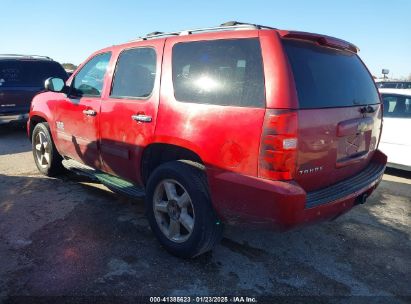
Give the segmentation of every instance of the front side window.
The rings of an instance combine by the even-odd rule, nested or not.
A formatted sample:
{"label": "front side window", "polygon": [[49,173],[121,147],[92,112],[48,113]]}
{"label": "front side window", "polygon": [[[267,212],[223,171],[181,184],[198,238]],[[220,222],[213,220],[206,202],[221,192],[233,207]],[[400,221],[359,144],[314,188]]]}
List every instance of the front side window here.
{"label": "front side window", "polygon": [[150,96],[153,89],[156,73],[156,54],[154,49],[150,48],[137,48],[135,49],[129,49],[122,52],[119,57],[116,68],[111,92],[110,96],[118,98],[144,98]]}
{"label": "front side window", "polygon": [[73,81],[72,88],[72,94],[76,96],[89,96],[100,97],[102,92],[104,82],[104,78],[111,55],[111,53],[105,53],[94,56],[90,61],[85,64],[75,77]]}
{"label": "front side window", "polygon": [[409,96],[395,95],[387,95],[383,94],[382,96],[384,104],[384,116],[386,117],[407,118],[411,118],[411,97]]}
{"label": "front side window", "polygon": [[264,107],[265,103],[264,77],[261,50],[259,40],[255,39],[239,39],[189,42],[176,44],[173,48],[172,59],[172,73],[175,97],[177,101],[221,105],[227,105],[245,107]]}

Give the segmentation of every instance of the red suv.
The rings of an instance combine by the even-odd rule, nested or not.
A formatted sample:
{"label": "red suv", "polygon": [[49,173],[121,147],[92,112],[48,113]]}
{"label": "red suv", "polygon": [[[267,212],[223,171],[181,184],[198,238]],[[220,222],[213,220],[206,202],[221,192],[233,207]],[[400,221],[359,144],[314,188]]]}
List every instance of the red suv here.
{"label": "red suv", "polygon": [[317,221],[336,218],[356,204],[363,203],[381,180],[386,164],[386,156],[377,149],[382,127],[382,110],[380,98],[370,73],[357,55],[358,49],[352,43],[319,34],[280,30],[258,25],[230,22],[219,27],[168,33],[155,33],[128,43],[105,48],[91,55],[64,84],[62,79],[50,78],[44,83],[48,92],[37,95],[32,102],[28,130],[33,146],[33,154],[38,170],[47,175],[55,175],[64,167],[93,177],[115,190],[134,196],[145,196],[146,210],[152,230],[166,249],[178,256],[193,257],[211,249],[222,236],[223,223],[261,225],[283,230]]}

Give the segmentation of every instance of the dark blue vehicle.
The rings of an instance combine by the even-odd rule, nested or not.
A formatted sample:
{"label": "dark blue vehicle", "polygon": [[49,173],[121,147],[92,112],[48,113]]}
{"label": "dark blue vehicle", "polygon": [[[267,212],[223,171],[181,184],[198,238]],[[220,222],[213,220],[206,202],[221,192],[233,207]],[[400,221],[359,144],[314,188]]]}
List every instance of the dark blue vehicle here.
{"label": "dark blue vehicle", "polygon": [[36,94],[44,89],[44,81],[50,77],[57,77],[65,80],[69,77],[61,65],[50,58],[45,56],[27,55],[8,55],[0,55],[0,125],[12,122],[24,122],[27,120],[31,101]]}

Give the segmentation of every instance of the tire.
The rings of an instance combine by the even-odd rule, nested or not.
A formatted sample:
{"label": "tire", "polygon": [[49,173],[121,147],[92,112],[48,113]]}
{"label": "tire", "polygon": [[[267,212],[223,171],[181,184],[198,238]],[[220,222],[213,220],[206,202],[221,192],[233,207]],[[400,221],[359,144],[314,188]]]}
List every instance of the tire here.
{"label": "tire", "polygon": [[62,164],[62,157],[58,152],[52,139],[48,123],[43,122],[37,124],[34,128],[32,135],[32,150],[34,159],[37,167],[39,171],[43,174],[47,176],[55,176],[63,172],[64,168]]}
{"label": "tire", "polygon": [[147,216],[152,230],[160,242],[167,251],[176,256],[184,258],[192,258],[210,250],[220,241],[222,236],[223,226],[218,219],[212,207],[205,175],[201,165],[188,161],[173,161],[160,165],[150,176],[147,185],[146,200],[145,200]]}

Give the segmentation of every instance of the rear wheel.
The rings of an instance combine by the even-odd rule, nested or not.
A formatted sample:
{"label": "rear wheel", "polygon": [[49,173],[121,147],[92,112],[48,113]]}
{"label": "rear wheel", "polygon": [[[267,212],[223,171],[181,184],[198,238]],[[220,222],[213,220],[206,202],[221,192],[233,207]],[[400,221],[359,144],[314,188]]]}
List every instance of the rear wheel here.
{"label": "rear wheel", "polygon": [[211,205],[204,172],[199,168],[198,164],[187,163],[182,161],[173,161],[162,165],[154,171],[150,177],[147,185],[146,208],[147,215],[152,229],[162,245],[170,252],[177,256],[187,258],[194,257],[212,249],[213,247],[221,238],[223,228],[218,219]]}
{"label": "rear wheel", "polygon": [[32,149],[35,162],[38,169],[41,173],[47,176],[54,176],[62,172],[64,169],[61,162],[62,158],[59,154],[55,146],[51,136],[48,123],[43,122],[37,124],[34,129],[32,135]]}

